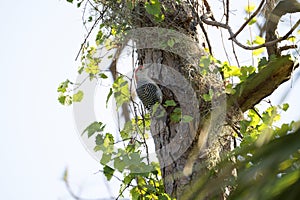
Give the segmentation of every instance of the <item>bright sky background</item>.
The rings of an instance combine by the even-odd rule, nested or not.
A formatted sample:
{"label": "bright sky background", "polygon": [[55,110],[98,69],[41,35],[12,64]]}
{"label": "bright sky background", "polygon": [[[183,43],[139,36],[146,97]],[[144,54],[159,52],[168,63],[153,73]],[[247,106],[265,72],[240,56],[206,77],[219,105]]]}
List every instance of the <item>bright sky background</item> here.
{"label": "bright sky background", "polygon": [[[59,83],[67,78],[72,79],[76,77],[77,64],[74,60],[85,32],[82,27],[80,11],[63,0],[50,0],[46,1],[34,0],[1,1],[0,9],[0,22],[1,26],[0,37],[0,67],[1,107],[2,113],[1,118],[0,151],[0,177],[1,199],[12,200],[16,199],[31,200],[71,199],[61,179],[64,169],[68,166],[72,184],[75,192],[80,187],[85,197],[107,197],[111,195],[97,188],[105,187],[103,176],[94,174],[99,168],[98,164],[85,150],[81,144],[76,132],[73,118],[72,107],[64,107],[58,103],[56,90]],[[290,88],[291,82],[286,83],[275,96],[280,97],[286,88],[292,90],[286,100],[292,104],[284,120],[300,119],[299,104],[300,79],[296,82],[293,82],[293,89]],[[276,105],[280,101],[275,99],[272,103]]]}

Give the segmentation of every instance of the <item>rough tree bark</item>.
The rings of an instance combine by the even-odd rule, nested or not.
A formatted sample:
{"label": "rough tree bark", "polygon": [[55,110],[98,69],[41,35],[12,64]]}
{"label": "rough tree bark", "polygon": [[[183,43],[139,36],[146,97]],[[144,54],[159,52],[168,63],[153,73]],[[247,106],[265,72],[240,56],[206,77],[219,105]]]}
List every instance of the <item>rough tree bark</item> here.
{"label": "rough tree bark", "polygon": [[[218,113],[221,115],[212,117],[210,109],[211,105],[204,101],[201,96],[207,93],[212,86],[217,91],[221,91],[223,86],[222,81],[215,76],[208,79],[197,73],[191,76],[191,69],[197,69],[198,66],[194,66],[186,60],[173,53],[156,49],[140,49],[137,51],[139,64],[154,63],[169,66],[184,76],[191,83],[194,90],[197,91],[196,96],[200,106],[195,108],[199,113],[200,120],[198,129],[194,130],[190,128],[183,130],[179,123],[175,123],[170,120],[170,115],[175,108],[182,106],[177,102],[184,101],[188,101],[188,99],[180,99],[169,89],[165,87],[161,77],[152,76],[161,86],[164,96],[164,101],[169,100],[173,100],[177,103],[176,107],[166,108],[168,117],[163,120],[152,119],[151,130],[157,150],[165,146],[164,151],[159,151],[158,156],[160,164],[166,192],[177,199],[192,198],[188,195],[183,196],[183,192],[196,192],[192,190],[194,183],[203,171],[203,166],[211,167],[219,160],[220,154],[231,150],[234,137],[232,136],[236,129],[238,121],[242,119],[242,113],[256,105],[264,98],[272,93],[279,85],[288,80],[294,68],[294,63],[287,57],[280,57],[268,63],[265,68],[258,73],[253,74],[244,82],[236,87],[237,93],[227,96],[227,108],[226,113]],[[154,21],[152,17],[145,11],[144,4],[140,3],[134,10],[132,14],[133,24],[134,28],[149,27],[157,27],[173,29],[189,36],[203,48],[211,49],[206,32],[199,16],[205,14],[210,11],[206,1],[183,1],[179,4],[174,1],[160,0],[161,4],[169,11],[165,13],[165,20],[159,24]],[[299,12],[299,5],[294,1],[290,1],[294,5],[294,9],[286,9],[277,15],[278,7],[273,11],[266,26],[266,41],[268,42],[278,38],[273,36],[279,20],[281,16],[288,12]],[[189,141],[191,144],[185,152],[177,158],[172,160],[172,163],[166,165],[166,160],[168,160],[178,151],[185,146]],[[276,43],[268,48],[269,55],[274,54],[281,56]],[[225,123],[211,125],[211,122],[218,121],[218,117],[224,117],[225,114]],[[174,138],[179,140],[175,146],[167,146]],[[219,199],[226,199],[226,192],[220,192]],[[209,199],[209,194],[202,198]],[[201,55],[205,55],[204,50]],[[190,98],[187,94],[185,98]],[[159,67],[155,70],[161,70]],[[216,139],[219,143],[216,145]],[[144,42],[147,43],[146,37]],[[190,187],[190,191],[186,190]],[[274,22],[274,15],[276,19]]]}
{"label": "rough tree bark", "polygon": [[[199,127],[196,131],[192,127],[183,128],[177,123],[170,120],[170,115],[175,108],[184,106],[179,102],[187,102],[191,96],[184,94],[179,94],[185,92],[184,83],[176,82],[179,87],[176,96],[170,88],[164,87],[164,82],[170,82],[167,77],[152,77],[161,86],[164,96],[163,101],[170,100],[177,102],[177,106],[170,108],[166,108],[167,116],[164,120],[160,120],[152,119],[151,132],[154,139],[156,150],[163,148],[164,149],[157,154],[160,164],[166,192],[177,199],[182,199],[182,194],[185,189],[193,184],[193,183],[203,171],[203,166],[207,166],[212,167],[218,160],[221,152],[225,152],[231,150],[233,137],[232,136],[233,131],[231,127],[224,124],[215,124],[211,127],[211,121],[218,121],[219,116],[221,119],[226,113],[220,113],[213,117],[210,113],[211,104],[204,101],[202,95],[208,93],[211,88],[217,91],[222,91],[223,87],[222,79],[212,74],[209,78],[197,73],[198,64],[192,65],[186,60],[175,54],[165,51],[154,49],[139,49],[138,54],[139,64],[154,63],[169,66],[184,76],[191,84],[196,94],[200,106],[191,109],[198,111],[200,120]],[[200,45],[202,49],[206,48],[210,49],[209,43],[206,36],[206,32],[198,16],[203,12],[207,10],[201,1],[183,1],[179,4],[174,1],[160,1],[168,11],[165,15],[165,21],[158,24],[152,20],[153,18],[146,12],[142,3],[134,9],[133,18],[135,21],[135,28],[158,26],[164,28],[173,29],[187,35]],[[230,108],[232,110],[227,113],[230,124],[234,124],[242,116],[238,110]],[[190,146],[182,154],[175,158],[172,157],[185,149],[186,145]],[[225,193],[220,192],[220,199],[225,199]],[[177,140],[177,143],[168,146],[173,139]],[[169,77],[174,79],[175,75],[169,74]],[[172,159],[171,164],[166,161]],[[147,38],[143,41],[147,44]],[[191,70],[195,73],[191,76]],[[205,55],[204,50],[201,55]],[[155,70],[161,70],[159,67]],[[209,198],[209,193],[206,198]]]}
{"label": "rough tree bark", "polygon": [[[290,78],[292,72],[298,66],[287,56],[281,56],[281,51],[286,49],[278,47],[278,42],[286,39],[300,23],[300,19],[295,25],[284,37],[278,38],[275,34],[280,18],[287,13],[300,12],[300,4],[295,0],[289,0],[281,1],[274,7],[276,0],[262,1],[266,5],[268,16],[265,27],[267,50],[270,60],[259,72],[251,74],[247,79],[235,87],[236,93],[229,95],[224,94],[224,84],[222,78],[214,73],[215,67],[213,62],[209,63],[208,73],[203,73],[199,68],[200,57],[209,55],[212,51],[207,34],[204,23],[226,29],[229,33],[230,39],[243,48],[250,50],[254,47],[246,47],[238,43],[236,37],[247,24],[234,34],[228,22],[229,10],[229,0],[224,0],[226,23],[216,22],[212,14],[207,0],[158,0],[163,7],[161,11],[164,15],[164,20],[157,22],[154,16],[149,14],[146,10],[145,4],[150,2],[148,0],[134,1],[95,1],[95,5],[99,3],[100,10],[88,1],[96,11],[100,13],[91,30],[95,27],[100,20],[107,24],[124,25],[124,31],[129,27],[133,29],[138,28],[154,27],[159,28],[160,32],[153,33],[152,38],[157,37],[158,42],[173,37],[172,32],[164,32],[160,29],[175,30],[189,37],[188,41],[181,42],[181,46],[177,46],[176,41],[174,46],[189,56],[183,57],[175,52],[153,47],[147,39],[149,35],[140,32],[138,37],[141,41],[140,46],[137,50],[139,65],[154,65],[148,73],[161,87],[163,94],[163,104],[168,100],[174,100],[177,106],[165,107],[166,115],[162,118],[158,118],[156,113],[152,116],[151,131],[160,165],[166,193],[178,199],[211,199],[210,196],[217,196],[221,199],[225,199],[231,189],[221,185],[217,194],[208,194],[198,197],[197,180],[208,168],[212,168],[220,159],[221,155],[233,150],[234,134],[238,133],[239,122],[243,117],[243,112],[252,108]],[[195,116],[194,121],[186,123],[177,122],[171,119],[172,112],[179,107],[183,113]],[[114,80],[117,76],[116,63],[123,48],[119,48],[110,67]],[[211,101],[204,101],[203,94],[208,94],[212,89],[215,94]],[[127,107],[123,105],[123,115],[126,121],[131,117]],[[235,173],[234,169],[228,169],[221,172]],[[166,72],[165,66],[173,69]],[[132,3],[128,10],[128,2]],[[179,77],[185,77],[184,81]],[[194,55],[198,55],[195,60]],[[186,58],[190,56],[191,60]],[[162,73],[154,73],[158,71]]]}

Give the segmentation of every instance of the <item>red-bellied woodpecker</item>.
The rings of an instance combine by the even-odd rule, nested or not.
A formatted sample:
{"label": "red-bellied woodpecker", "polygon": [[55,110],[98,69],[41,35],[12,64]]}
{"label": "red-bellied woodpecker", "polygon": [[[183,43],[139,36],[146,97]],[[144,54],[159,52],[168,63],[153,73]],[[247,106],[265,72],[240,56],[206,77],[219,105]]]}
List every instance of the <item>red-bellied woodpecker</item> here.
{"label": "red-bellied woodpecker", "polygon": [[136,86],[136,91],[139,98],[142,102],[144,106],[147,110],[150,110],[154,104],[163,102],[162,101],[162,93],[160,89],[156,83],[150,78],[149,78],[147,74],[147,70],[142,66],[140,66],[135,70],[135,74]]}

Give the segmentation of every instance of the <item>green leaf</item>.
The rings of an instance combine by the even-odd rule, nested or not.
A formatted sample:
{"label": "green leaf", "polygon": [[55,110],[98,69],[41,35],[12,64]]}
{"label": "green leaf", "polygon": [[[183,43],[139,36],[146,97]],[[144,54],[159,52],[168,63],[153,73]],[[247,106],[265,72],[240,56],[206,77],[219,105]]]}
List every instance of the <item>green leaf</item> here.
{"label": "green leaf", "polygon": [[103,169],[104,174],[106,177],[108,181],[110,181],[113,175],[115,170],[112,168],[106,165]]}
{"label": "green leaf", "polygon": [[256,23],[257,21],[256,17],[252,18],[248,23],[248,25],[252,25]]}
{"label": "green leaf", "polygon": [[223,75],[224,73],[224,78],[228,78],[234,76],[239,76],[241,75],[240,68],[239,68],[236,66],[230,66],[228,62],[224,62],[222,67]]}
{"label": "green leaf", "polygon": [[132,181],[134,177],[130,174],[126,176],[125,176],[123,181],[125,185],[130,184]]}
{"label": "green leaf", "polygon": [[80,102],[83,98],[84,94],[82,90],[80,90],[75,94],[73,96],[73,102]]}
{"label": "green leaf", "polygon": [[250,121],[244,120],[243,120],[239,122],[240,126],[240,131],[244,136],[246,133],[246,131],[250,123]]}
{"label": "green leaf", "polygon": [[100,151],[104,151],[102,152],[112,154],[114,151],[114,138],[112,134],[108,133],[106,133],[104,137],[103,134],[98,134],[96,137],[96,142],[95,140],[96,146],[95,145],[94,150],[95,152]]}
{"label": "green leaf", "polygon": [[[99,133],[96,137],[96,142],[95,140],[96,145],[100,147],[101,146],[103,145],[104,141],[104,136],[100,134]],[[100,148],[99,150],[101,150]]]}
{"label": "green leaf", "polygon": [[103,74],[105,73],[101,73],[100,72],[99,77],[103,79],[107,79],[108,78],[107,75]]}
{"label": "green leaf", "polygon": [[281,137],[289,133],[289,130],[290,132],[293,128],[292,125],[288,124],[282,124],[280,128],[276,128],[275,131],[275,135],[277,135]]}
{"label": "green leaf", "polygon": [[166,100],[164,104],[164,106],[168,107],[172,107],[177,105],[175,101],[173,100]]}
{"label": "green leaf", "polygon": [[121,76],[117,78],[113,84],[114,95],[118,109],[123,103],[128,103],[130,100],[130,94],[128,84],[129,83],[125,80],[124,80],[123,76]]}
{"label": "green leaf", "polygon": [[[158,119],[165,116],[166,115],[166,111],[163,109],[158,109],[160,106],[160,102],[159,104],[158,102],[154,104],[152,108],[152,114],[154,117],[154,114],[157,119]],[[165,105],[166,107],[168,106],[166,105]]]}
{"label": "green leaf", "polygon": [[176,41],[172,38],[167,41],[168,46],[172,48],[174,46],[175,42]]}
{"label": "green leaf", "polygon": [[65,105],[66,96],[65,96],[62,95],[58,97],[58,101],[63,105]]}
{"label": "green leaf", "polygon": [[110,160],[111,162],[111,158],[112,154],[108,153],[103,153],[101,158],[100,162],[102,165],[106,165]]}
{"label": "green leaf", "polygon": [[153,15],[156,21],[159,22],[163,21],[165,17],[161,12],[161,3],[157,0],[150,0],[150,2],[146,2],[145,5],[146,12],[150,14],[151,15]]}
{"label": "green leaf", "polygon": [[264,51],[265,53],[266,48],[264,47],[262,48],[256,49],[252,51],[252,55],[254,56],[258,56],[262,54]]}
{"label": "green leaf", "polygon": [[185,123],[189,122],[193,120],[193,117],[192,117],[188,115],[184,115],[182,118],[182,122],[186,122]]}
{"label": "green leaf", "polygon": [[233,84],[227,84],[225,88],[225,89],[226,94],[235,94],[236,90],[234,89],[233,88]]}
{"label": "green leaf", "polygon": [[117,29],[112,27],[111,29],[111,33],[114,37],[116,35],[118,31],[117,30]]}
{"label": "green leaf", "polygon": [[103,30],[99,30],[96,37],[96,44],[99,45],[103,43],[105,39],[105,37],[102,31]]}
{"label": "green leaf", "polygon": [[139,165],[141,161],[140,154],[141,153],[134,152],[130,154],[131,162],[132,165]]}
{"label": "green leaf", "polygon": [[211,61],[210,57],[204,56],[203,55],[200,59],[200,64],[199,62],[200,67],[203,67],[204,69],[208,69],[210,65]]}
{"label": "green leaf", "polygon": [[262,70],[268,63],[268,61],[266,57],[262,57],[259,62],[258,65],[258,71]]}
{"label": "green leaf", "polygon": [[67,0],[67,2],[72,3],[73,3],[73,0]]}
{"label": "green leaf", "polygon": [[207,102],[212,100],[213,95],[213,91],[214,90],[210,89],[208,94],[204,94],[202,95],[205,102],[206,101]]}
{"label": "green leaf", "polygon": [[123,160],[122,161],[120,157],[116,157],[114,160],[114,168],[118,170],[119,172],[123,172],[124,168],[125,170],[126,165],[124,161]]}
{"label": "green leaf", "polygon": [[71,105],[72,103],[72,97],[69,95],[65,95],[61,94],[58,98],[58,101],[63,105]]}
{"label": "green leaf", "polygon": [[124,126],[123,130],[119,132],[121,133],[120,134],[123,140],[124,139],[128,139],[131,132],[132,133],[134,129],[133,123],[132,125],[132,121],[127,121]]}
{"label": "green leaf", "polygon": [[155,16],[159,15],[161,12],[161,8],[160,8],[161,6],[159,1],[157,0],[151,0],[150,3],[148,2],[145,3],[145,8],[148,13]]}
{"label": "green leaf", "polygon": [[256,44],[260,45],[265,43],[265,39],[259,36],[256,36],[254,41],[252,42],[255,44]]}
{"label": "green leaf", "polygon": [[[96,145],[93,150],[95,151],[93,152],[101,151],[103,149],[101,145]],[[98,136],[98,135],[97,134],[97,136]]]}
{"label": "green leaf", "polygon": [[293,43],[297,42],[296,41],[296,37],[294,36],[289,36],[287,40]]}
{"label": "green leaf", "polygon": [[142,198],[141,199],[141,194],[140,189],[136,186],[137,187],[133,187],[130,191],[131,199],[134,200],[141,200]]}
{"label": "green leaf", "polygon": [[87,127],[83,132],[82,135],[86,132],[87,132],[89,138],[90,137],[95,133],[98,132],[102,132],[104,130],[105,126],[102,122],[95,122],[97,121],[94,122]]}
{"label": "green leaf", "polygon": [[251,109],[251,110],[248,111],[248,116],[251,120],[249,124],[249,126],[256,127],[258,126],[260,121],[260,117],[255,111]]}
{"label": "green leaf", "polygon": [[108,102],[110,98],[113,93],[113,91],[111,87],[110,90],[107,96],[106,101],[106,109],[108,105]]}
{"label": "green leaf", "polygon": [[131,165],[131,161],[129,157],[129,154],[124,154],[123,157],[123,161],[127,166]]}
{"label": "green leaf", "polygon": [[164,193],[160,194],[159,193],[158,199],[161,200],[171,200],[171,199],[168,194]]}
{"label": "green leaf", "polygon": [[289,105],[290,104],[286,103],[282,105],[282,109],[283,111],[287,111],[289,107]]}
{"label": "green leaf", "polygon": [[170,116],[170,120],[173,122],[179,122],[181,119],[181,109],[179,108],[175,108],[173,112],[172,112]]}
{"label": "green leaf", "polygon": [[249,5],[245,6],[245,8],[244,9],[247,14],[249,14],[254,11],[255,7],[256,7],[254,3],[250,3]]}
{"label": "green leaf", "polygon": [[115,46],[113,42],[110,38],[105,38],[104,43],[105,48],[109,51],[110,50],[114,48],[115,48]]}
{"label": "green leaf", "polygon": [[86,73],[95,75],[96,74],[99,72],[99,68],[98,65],[91,63],[89,63],[85,69]]}
{"label": "green leaf", "polygon": [[66,92],[67,88],[68,88],[68,84],[71,82],[67,79],[67,80],[61,83],[60,84],[57,89],[57,92],[62,92],[62,93]]}
{"label": "green leaf", "polygon": [[149,194],[154,194],[156,192],[156,188],[154,186],[150,185],[145,185],[146,189],[147,187],[147,192],[151,193]]}
{"label": "green leaf", "polygon": [[112,152],[114,144],[114,138],[112,134],[108,133],[106,133],[104,138],[103,145],[107,150],[108,152]]}
{"label": "green leaf", "polygon": [[83,72],[84,68],[84,66],[80,66],[78,69],[78,73],[81,74]]}
{"label": "green leaf", "polygon": [[240,70],[241,75],[238,76],[238,78],[239,78],[241,82],[245,81],[249,76],[250,75],[255,72],[256,68],[252,66],[242,66]]}

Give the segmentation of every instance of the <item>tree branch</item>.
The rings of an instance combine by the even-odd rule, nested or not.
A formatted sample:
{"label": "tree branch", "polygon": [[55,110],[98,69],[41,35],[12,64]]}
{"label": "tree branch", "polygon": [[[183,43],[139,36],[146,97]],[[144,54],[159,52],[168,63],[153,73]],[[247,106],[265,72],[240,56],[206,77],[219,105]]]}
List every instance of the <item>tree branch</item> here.
{"label": "tree branch", "polygon": [[[300,18],[296,23],[283,37],[276,38],[275,39],[273,35],[272,38],[274,38],[274,40],[267,40],[266,38],[266,42],[263,44],[255,46],[248,46],[244,45],[237,40],[234,36],[234,34],[231,27],[228,25],[220,22],[208,20],[209,16],[210,15],[205,15],[201,16],[202,23],[203,22],[208,25],[219,27],[226,29],[227,29],[230,36],[229,39],[230,39],[239,46],[244,49],[249,50],[253,50],[258,49],[264,47],[274,47],[275,44],[277,49],[277,45],[276,44],[288,38],[288,37],[300,24]],[[274,33],[276,29],[277,28],[275,28]],[[269,37],[268,39],[270,39]],[[271,55],[270,53],[269,55]]]}
{"label": "tree branch", "polygon": [[78,59],[80,53],[87,41],[90,35],[96,26],[103,17],[106,12],[108,8],[109,7],[105,7],[100,13],[99,17],[97,18],[92,26],[89,31],[82,44],[81,45],[81,46],[76,56],[75,61]]}
{"label": "tree branch", "polygon": [[[236,38],[236,37],[245,27],[259,12],[263,6],[265,2],[265,0],[262,0],[260,4],[256,10],[249,18],[249,19],[244,22],[244,23],[238,30],[234,35],[233,33],[233,36],[228,39]],[[227,22],[226,24],[228,24]]]}
{"label": "tree branch", "polygon": [[[266,24],[266,43],[280,39],[281,38],[277,38],[275,31],[276,31],[280,18],[284,15],[288,13],[293,13],[300,12],[300,3],[299,3],[295,0],[286,0],[284,1],[280,1],[272,11],[270,14]],[[277,42],[272,44],[267,46],[266,45],[268,54],[270,56],[273,54],[279,56],[281,52],[280,51],[277,46]],[[282,39],[283,40],[287,38],[295,29],[300,23],[299,19],[297,22],[289,32],[283,37],[281,37]]]}
{"label": "tree branch", "polygon": [[229,0],[226,0],[226,15],[225,13],[226,19],[226,23],[228,26],[229,22]]}
{"label": "tree branch", "polygon": [[249,109],[253,107],[258,103],[264,98],[268,96],[285,81],[289,80],[292,72],[295,68],[294,66],[294,62],[290,60],[289,56],[285,56],[277,58],[271,60],[259,73],[251,74],[247,80],[239,84],[235,88],[236,92],[228,97],[228,101],[227,106],[238,106],[244,112]]}

